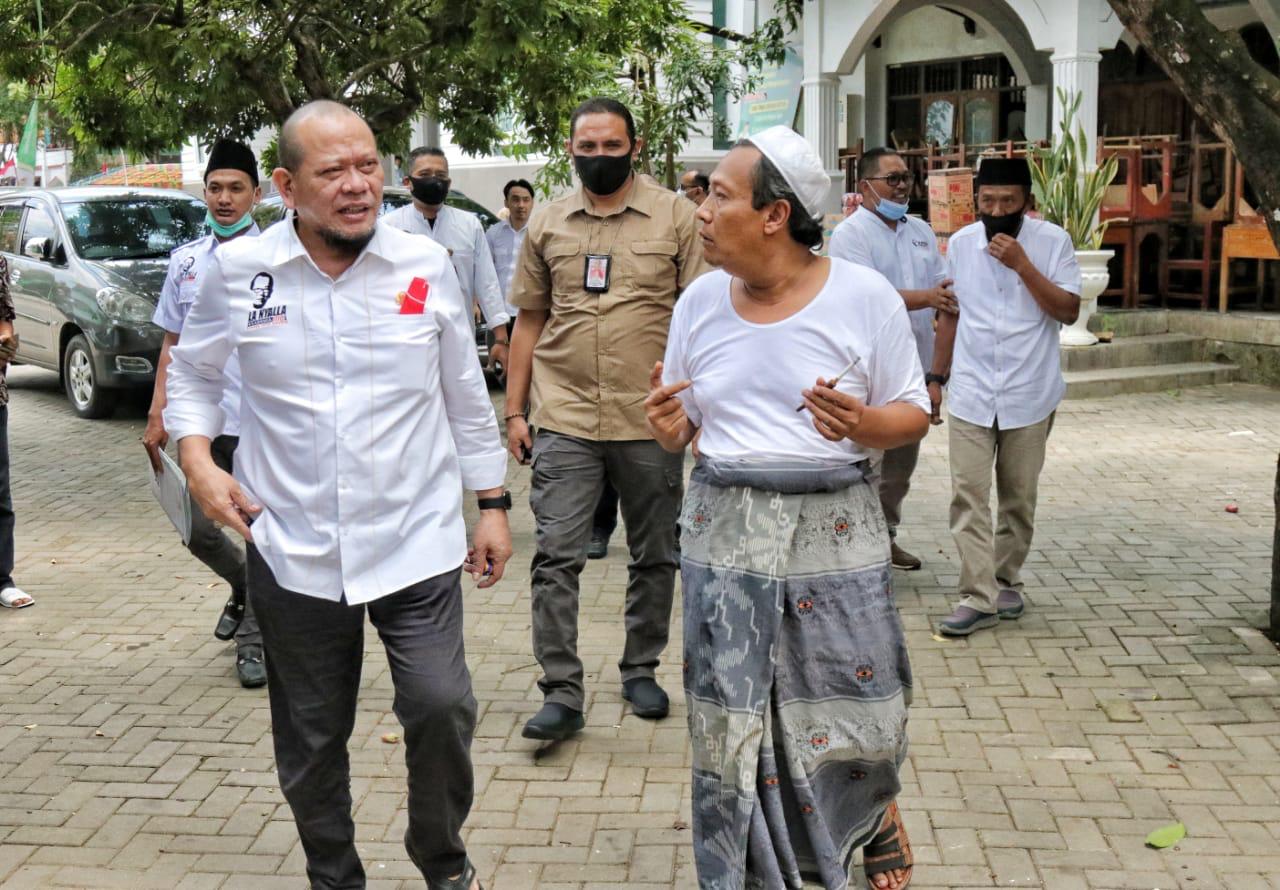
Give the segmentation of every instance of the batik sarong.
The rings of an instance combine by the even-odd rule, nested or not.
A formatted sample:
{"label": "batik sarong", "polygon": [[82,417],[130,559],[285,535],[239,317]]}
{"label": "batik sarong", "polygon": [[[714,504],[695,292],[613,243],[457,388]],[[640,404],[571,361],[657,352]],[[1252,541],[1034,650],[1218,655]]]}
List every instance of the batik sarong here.
{"label": "batik sarong", "polygon": [[866,463],[838,468],[738,464],[703,460],[695,467],[682,512],[685,684],[693,752],[692,816],[696,864],[701,890],[788,890],[802,887],[802,877],[829,890],[845,890],[854,852],[874,835],[900,788],[899,770],[907,751],[906,722],[912,682],[903,631],[892,594],[889,537],[875,489],[866,478]]}

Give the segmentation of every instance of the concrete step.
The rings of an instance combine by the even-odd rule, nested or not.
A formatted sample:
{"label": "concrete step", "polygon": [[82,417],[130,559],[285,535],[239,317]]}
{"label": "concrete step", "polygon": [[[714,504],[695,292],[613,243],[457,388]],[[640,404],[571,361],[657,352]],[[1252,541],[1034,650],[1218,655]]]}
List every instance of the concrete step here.
{"label": "concrete step", "polygon": [[1187,362],[1176,364],[1150,365],[1065,372],[1064,377],[1067,384],[1066,397],[1073,399],[1096,398],[1131,393],[1156,392],[1232,382],[1238,378],[1239,370],[1237,365],[1202,362]]}
{"label": "concrete step", "polygon": [[1088,328],[1095,333],[1110,329],[1116,338],[1132,337],[1167,333],[1171,330],[1170,323],[1170,311],[1166,309],[1134,309],[1130,310],[1103,308],[1089,318]]}
{"label": "concrete step", "polygon": [[1061,351],[1061,367],[1064,372],[1085,371],[1166,364],[1187,364],[1204,359],[1204,339],[1190,334],[1170,334],[1166,333],[1118,338],[1109,343],[1100,343],[1087,347],[1064,347]]}

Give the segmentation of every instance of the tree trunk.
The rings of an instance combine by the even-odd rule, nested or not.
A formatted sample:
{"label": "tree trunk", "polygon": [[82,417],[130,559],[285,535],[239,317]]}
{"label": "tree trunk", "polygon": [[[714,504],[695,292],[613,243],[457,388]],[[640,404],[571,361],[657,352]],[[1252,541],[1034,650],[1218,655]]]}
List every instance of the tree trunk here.
{"label": "tree trunk", "polygon": [[1271,588],[1270,627],[1272,640],[1280,643],[1280,459],[1278,459],[1276,481],[1274,495],[1275,511],[1276,515],[1273,536],[1273,550]]}
{"label": "tree trunk", "polygon": [[1236,33],[1220,31],[1208,20],[1197,0],[1109,0],[1110,6],[1150,55],[1157,60],[1190,102],[1195,111],[1230,148],[1242,164],[1259,198],[1258,211],[1268,224],[1273,240],[1280,246],[1280,80],[1254,61]]}

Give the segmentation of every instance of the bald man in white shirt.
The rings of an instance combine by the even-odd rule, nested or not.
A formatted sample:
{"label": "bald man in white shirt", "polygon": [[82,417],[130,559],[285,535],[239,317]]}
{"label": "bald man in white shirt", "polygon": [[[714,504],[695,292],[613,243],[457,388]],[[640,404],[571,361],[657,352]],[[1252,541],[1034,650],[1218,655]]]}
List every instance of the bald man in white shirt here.
{"label": "bald man in white shirt", "polygon": [[[194,497],[205,513],[248,539],[248,586],[264,639],[277,771],[301,838],[312,890],[365,887],[365,873],[356,850],[347,744],[355,722],[366,609],[386,648],[395,690],[394,711],[403,726],[409,789],[406,848],[432,890],[477,890],[480,885],[459,834],[474,796],[470,746],[477,711],[463,652],[461,571],[488,587],[500,579],[511,553],[505,453],[474,347],[470,308],[443,247],[377,222],[383,175],[373,135],[362,119],[338,103],[320,101],[301,107],[283,126],[274,180],[293,216],[255,240],[232,241],[215,254],[173,356],[165,421],[178,443]],[[240,444],[233,479],[210,458],[210,441],[221,429],[223,370],[233,350],[239,355],[243,385]],[[476,489],[480,516],[468,551],[462,508],[462,488]]]}

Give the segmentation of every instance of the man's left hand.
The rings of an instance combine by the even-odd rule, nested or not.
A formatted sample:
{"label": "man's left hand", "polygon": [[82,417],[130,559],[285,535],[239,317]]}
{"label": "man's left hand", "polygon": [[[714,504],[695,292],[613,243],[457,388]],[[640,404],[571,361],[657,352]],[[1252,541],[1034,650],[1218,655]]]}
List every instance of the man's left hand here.
{"label": "man's left hand", "polygon": [[480,517],[474,529],[472,546],[468,552],[464,567],[481,588],[491,587],[503,577],[505,566],[513,554],[512,540],[506,510],[485,510],[480,512]]}
{"label": "man's left hand", "polygon": [[496,367],[499,363],[504,369],[508,367],[508,361],[510,349],[509,342],[495,342],[489,352],[489,366],[490,370],[496,371]]}
{"label": "man's left hand", "polygon": [[988,253],[1009,268],[1018,271],[1029,261],[1021,244],[1014,238],[1006,234],[998,234],[990,241],[987,249]]}
{"label": "man's left hand", "polygon": [[803,391],[803,403],[812,415],[815,428],[823,437],[831,441],[851,440],[861,422],[865,404],[855,397],[831,388],[821,376],[812,389]]}

